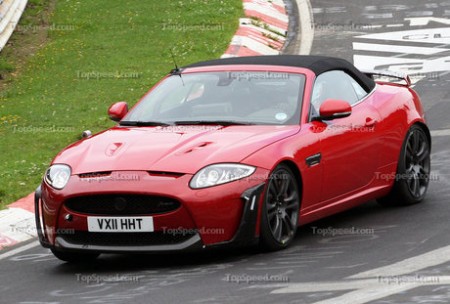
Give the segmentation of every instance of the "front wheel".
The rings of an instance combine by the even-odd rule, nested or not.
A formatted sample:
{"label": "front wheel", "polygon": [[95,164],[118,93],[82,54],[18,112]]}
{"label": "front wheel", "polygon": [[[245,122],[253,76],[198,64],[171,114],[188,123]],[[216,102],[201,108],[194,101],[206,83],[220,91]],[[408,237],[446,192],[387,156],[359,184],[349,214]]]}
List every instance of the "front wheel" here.
{"label": "front wheel", "polygon": [[399,160],[393,188],[391,192],[387,196],[377,200],[382,206],[403,206],[415,204],[421,202],[424,198],[427,191],[430,178],[430,155],[431,151],[430,142],[427,135],[423,129],[417,125],[413,125],[408,132],[403,144]]}
{"label": "front wheel", "polygon": [[265,191],[262,211],[260,243],[264,249],[272,251],[285,248],[293,241],[297,229],[300,203],[300,194],[298,182],[291,170],[288,166],[281,164],[275,168],[271,174]]}

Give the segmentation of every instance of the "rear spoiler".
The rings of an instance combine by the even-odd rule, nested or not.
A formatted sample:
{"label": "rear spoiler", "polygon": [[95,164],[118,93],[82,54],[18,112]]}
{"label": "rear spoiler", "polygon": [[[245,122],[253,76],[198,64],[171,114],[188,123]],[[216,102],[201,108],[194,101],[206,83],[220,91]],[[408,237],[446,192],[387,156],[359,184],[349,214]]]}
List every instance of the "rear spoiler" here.
{"label": "rear spoiler", "polygon": [[400,72],[388,71],[383,70],[379,71],[371,70],[373,71],[360,71],[367,76],[372,79],[374,79],[374,76],[388,77],[398,79],[405,82],[407,87],[410,87],[412,83],[410,77],[405,73]]}

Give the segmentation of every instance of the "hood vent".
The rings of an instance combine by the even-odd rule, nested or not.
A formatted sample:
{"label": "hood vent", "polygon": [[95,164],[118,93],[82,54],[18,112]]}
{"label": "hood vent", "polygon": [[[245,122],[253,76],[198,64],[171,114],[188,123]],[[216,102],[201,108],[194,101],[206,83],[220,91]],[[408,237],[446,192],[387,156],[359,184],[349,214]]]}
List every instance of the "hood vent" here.
{"label": "hood vent", "polygon": [[112,171],[106,171],[102,172],[97,172],[87,173],[79,174],[78,176],[81,178],[98,178],[110,176],[112,173]]}
{"label": "hood vent", "polygon": [[148,171],[148,174],[151,176],[163,177],[178,178],[183,176],[184,175],[186,174],[182,173],[172,172],[156,171]]}

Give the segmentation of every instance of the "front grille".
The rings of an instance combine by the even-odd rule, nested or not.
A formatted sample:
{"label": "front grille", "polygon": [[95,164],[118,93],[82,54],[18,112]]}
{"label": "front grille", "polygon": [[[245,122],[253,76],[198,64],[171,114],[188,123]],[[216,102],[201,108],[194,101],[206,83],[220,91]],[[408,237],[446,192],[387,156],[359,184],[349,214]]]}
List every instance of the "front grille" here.
{"label": "front grille", "polygon": [[192,237],[196,234],[195,231],[192,231],[181,234],[170,234],[162,232],[131,233],[105,233],[97,232],[75,231],[74,233],[61,235],[62,238],[66,241],[73,244],[84,245],[111,246],[140,246],[163,245],[172,245],[184,242]]}
{"label": "front grille", "polygon": [[87,196],[77,197],[69,199],[65,202],[65,206],[70,210],[79,213],[91,215],[148,215],[165,213],[176,210],[180,207],[180,203],[176,200],[170,198],[164,197],[140,195],[96,195],[92,196]]}

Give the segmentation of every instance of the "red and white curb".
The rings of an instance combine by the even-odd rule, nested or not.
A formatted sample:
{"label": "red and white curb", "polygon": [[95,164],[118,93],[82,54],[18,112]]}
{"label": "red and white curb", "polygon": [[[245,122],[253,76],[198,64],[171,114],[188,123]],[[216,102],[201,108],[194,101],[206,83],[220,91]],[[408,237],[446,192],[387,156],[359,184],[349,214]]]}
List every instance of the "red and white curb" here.
{"label": "red and white curb", "polygon": [[233,38],[229,47],[221,58],[261,55],[279,55],[285,43],[288,27],[288,15],[283,0],[244,0],[244,9],[246,18],[241,18],[239,27]]}
{"label": "red and white curb", "polygon": [[27,4],[28,0],[0,0],[0,53],[8,41],[16,27],[18,23]]}
{"label": "red and white curb", "polygon": [[[227,50],[222,57],[235,57],[259,55],[279,55],[285,43],[288,27],[288,17],[283,0],[243,0],[245,14],[247,18],[240,19],[240,25]],[[0,250],[7,247],[29,240],[37,236],[34,219],[34,193],[33,193],[8,206],[8,209],[0,211]]]}
{"label": "red and white curb", "polygon": [[8,206],[8,209],[0,211],[0,250],[2,249],[33,238],[37,236],[34,217],[34,193],[33,193]]}

